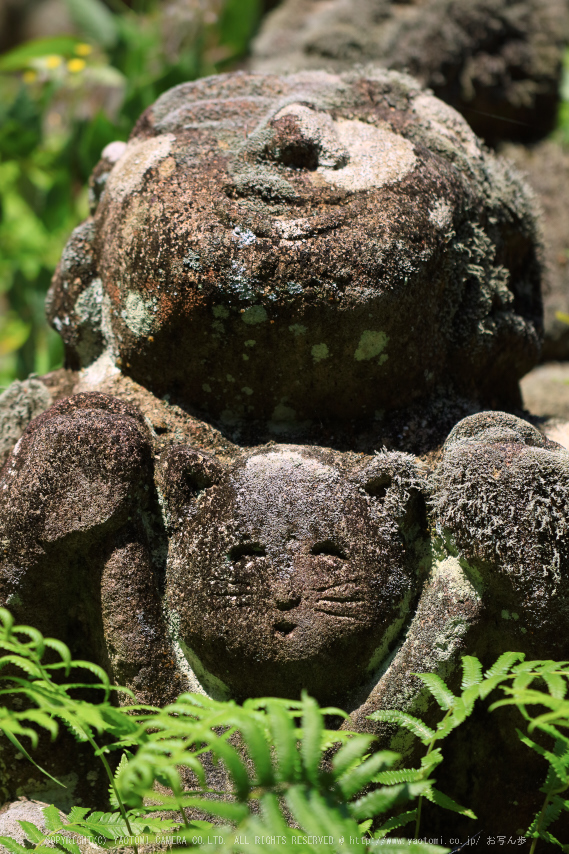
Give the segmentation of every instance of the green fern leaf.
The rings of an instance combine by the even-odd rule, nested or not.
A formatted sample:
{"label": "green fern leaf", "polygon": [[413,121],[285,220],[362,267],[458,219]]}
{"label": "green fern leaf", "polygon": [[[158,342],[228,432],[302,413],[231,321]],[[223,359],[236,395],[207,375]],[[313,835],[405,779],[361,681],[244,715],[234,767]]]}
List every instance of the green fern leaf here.
{"label": "green fern leaf", "polygon": [[13,839],[9,837],[0,836],[0,844],[4,846],[12,854],[29,854],[29,849],[18,843]]}
{"label": "green fern leaf", "polygon": [[46,826],[49,831],[57,831],[63,828],[63,823],[58,809],[55,806],[51,805],[42,809],[42,813],[44,817]]}
{"label": "green fern leaf", "polygon": [[553,796],[551,801],[546,808],[543,815],[540,830],[543,831],[550,827],[559,817],[564,810],[564,800],[557,796]]}
{"label": "green fern leaf", "polygon": [[30,842],[34,843],[34,845],[41,843],[45,838],[46,834],[42,831],[35,825],[29,821],[19,820],[18,822],[20,826],[21,826]]}
{"label": "green fern leaf", "polygon": [[397,769],[382,772],[375,776],[373,782],[385,785],[392,786],[404,783],[411,783],[418,782],[423,779],[424,775],[422,770],[418,769]]}
{"label": "green fern leaf", "polygon": [[301,753],[304,773],[309,781],[316,786],[318,781],[318,774],[321,757],[321,741],[323,729],[323,722],[321,712],[316,701],[303,692],[302,697],[303,705],[302,724],[303,736],[301,744]]}
{"label": "green fern leaf", "polygon": [[59,836],[58,841],[58,845],[60,845],[71,854],[82,854],[78,844],[75,841],[64,836]]}
{"label": "green fern leaf", "polygon": [[455,812],[468,817],[472,819],[476,819],[476,815],[471,810],[460,805],[451,798],[433,787],[431,787],[423,793],[426,799],[445,809]]}
{"label": "green fern leaf", "polygon": [[482,681],[482,664],[475,656],[463,656],[462,660],[463,676],[461,686],[461,690],[464,691],[469,688],[479,685]]}
{"label": "green fern leaf", "polygon": [[393,765],[398,755],[390,751],[388,752],[378,752],[372,755],[339,777],[337,781],[343,794],[344,798],[349,799],[362,789],[373,781],[379,771],[387,766]]}
{"label": "green fern leaf", "polygon": [[73,823],[82,821],[91,809],[77,806],[73,806],[67,817],[69,823]]}
{"label": "green fern leaf", "polygon": [[430,728],[419,719],[398,710],[378,710],[370,715],[368,719],[376,721],[380,721],[392,723],[396,723],[412,732],[415,735],[425,744],[429,744],[435,735],[435,731]]}
{"label": "green fern leaf", "polygon": [[457,699],[453,693],[448,688],[442,679],[434,673],[417,673],[416,674],[426,686],[441,708],[446,711],[453,707]]}
{"label": "green fern leaf", "polygon": [[358,824],[358,831],[362,836],[366,834],[370,829],[373,823],[373,819],[368,819],[363,821]]}
{"label": "green fern leaf", "polygon": [[254,765],[256,774],[256,785],[266,787],[273,785],[275,780],[269,744],[265,727],[257,720],[248,715],[241,714],[237,723],[246,745],[249,756]]}
{"label": "green fern leaf", "polygon": [[558,699],[563,699],[566,693],[567,683],[565,679],[560,675],[556,673],[543,672],[542,677],[546,683],[549,693],[554,697]]}
{"label": "green fern leaf", "polygon": [[276,772],[278,781],[296,782],[298,778],[298,773],[300,766],[294,725],[287,710],[280,704],[269,701],[266,708],[275,751],[277,768]]}
{"label": "green fern leaf", "polygon": [[423,777],[424,778],[430,774],[434,768],[438,766],[443,760],[443,756],[440,748],[436,748],[421,758],[421,766]]}
{"label": "green fern leaf", "polygon": [[381,788],[364,795],[349,806],[350,812],[357,821],[372,816],[376,816],[385,812],[400,804],[425,794],[429,791],[429,784],[422,782],[416,783],[405,783],[390,787]]}
{"label": "green fern leaf", "polygon": [[[356,764],[362,761],[363,755],[368,751],[371,744],[375,739],[374,736],[361,734],[353,737],[344,745],[338,751],[333,757],[332,764],[336,776],[340,776]],[[393,754],[394,762],[398,758],[398,754]]]}
{"label": "green fern leaf", "polygon": [[417,809],[415,809],[400,814],[387,820],[374,834],[373,839],[382,839],[391,831],[405,826],[411,822],[416,821]]}
{"label": "green fern leaf", "polygon": [[[347,808],[339,806],[335,809],[331,809],[329,803],[317,790],[307,786],[293,786],[286,792],[285,801],[289,808],[294,821],[310,835],[321,836],[346,837],[358,835],[357,823],[348,813]],[[369,814],[359,816],[362,820],[369,817]]]}
{"label": "green fern leaf", "polygon": [[[69,649],[65,644],[58,640],[53,638],[44,638],[44,642],[45,646],[54,650],[58,653],[61,659],[61,664],[64,665],[66,674],[68,673],[71,667],[71,653]],[[55,665],[59,667],[62,665]]]}
{"label": "green fern leaf", "polygon": [[484,673],[484,679],[491,679],[495,677],[502,677],[506,676],[516,662],[525,660],[525,654],[513,652],[506,652],[499,656],[499,657],[494,664]]}

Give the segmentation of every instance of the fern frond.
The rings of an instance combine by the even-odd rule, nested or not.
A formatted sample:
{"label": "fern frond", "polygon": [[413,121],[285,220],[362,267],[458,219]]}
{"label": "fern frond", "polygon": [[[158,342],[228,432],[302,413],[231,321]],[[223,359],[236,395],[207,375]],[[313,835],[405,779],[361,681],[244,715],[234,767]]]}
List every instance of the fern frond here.
{"label": "fern frond", "polygon": [[457,699],[440,677],[432,673],[416,673],[412,675],[417,676],[426,686],[441,708],[445,711],[450,710],[454,705]]}
{"label": "fern frond", "polygon": [[13,839],[9,837],[0,836],[0,844],[4,846],[11,854],[29,854],[29,849],[22,845],[18,843]]}
{"label": "fern frond", "polygon": [[461,814],[472,819],[476,819],[476,815],[468,808],[463,807],[448,796],[433,787],[429,787],[424,793],[426,799],[445,809]]}
{"label": "fern frond", "polygon": [[[339,777],[356,764],[360,763],[364,754],[368,751],[371,744],[375,739],[374,736],[362,734],[354,736],[344,745],[337,751],[332,760],[332,766],[336,775]],[[398,754],[392,754],[395,758]],[[386,750],[383,755],[387,755]],[[386,762],[390,761],[386,759]]]}
{"label": "fern frond", "polygon": [[403,827],[416,820],[417,813],[417,809],[415,809],[403,813],[389,819],[374,833],[373,838],[376,839],[382,839],[391,831]]}
{"label": "fern frond", "polygon": [[59,811],[55,806],[51,805],[42,809],[42,813],[44,817],[46,828],[50,831],[57,831],[63,828],[63,823]]}
{"label": "fern frond", "polygon": [[19,820],[18,823],[25,833],[29,841],[35,845],[41,843],[46,838],[46,834],[31,822],[23,820]]}
{"label": "fern frond", "polygon": [[379,710],[369,715],[368,719],[372,720],[398,724],[407,729],[419,738],[423,743],[427,744],[432,740],[436,732],[419,719],[398,710]]}
{"label": "fern frond", "polygon": [[424,773],[422,769],[396,769],[381,772],[375,776],[373,782],[385,785],[392,786],[404,783],[411,783],[418,782],[424,779]]}
{"label": "fern frond", "polygon": [[275,751],[276,763],[276,775],[278,781],[297,781],[300,767],[299,757],[295,735],[295,728],[289,713],[280,703],[267,702],[266,710]]}
{"label": "fern frond", "polygon": [[506,652],[499,656],[499,657],[494,664],[488,669],[484,675],[484,679],[488,679],[497,676],[505,676],[517,662],[525,660],[525,654],[514,652]]}
{"label": "fern frond", "polygon": [[482,665],[478,658],[474,656],[463,656],[462,660],[463,678],[462,676],[461,690],[464,691],[469,688],[479,685],[482,681]]}
{"label": "fern frond", "polygon": [[384,787],[373,791],[363,796],[350,805],[350,812],[355,819],[360,820],[371,815],[376,815],[384,813],[398,805],[426,794],[430,788],[429,784],[424,782],[404,783],[389,787]]}
{"label": "fern frond", "polygon": [[322,715],[317,703],[303,691],[302,698],[302,728],[303,736],[301,746],[301,753],[304,772],[307,778],[313,785],[317,784],[319,766],[321,758],[321,740],[324,727]]}
{"label": "fern frond", "polygon": [[336,780],[343,794],[344,798],[349,799],[374,780],[379,770],[393,764],[397,757],[397,755],[390,752],[377,752],[343,774]]}

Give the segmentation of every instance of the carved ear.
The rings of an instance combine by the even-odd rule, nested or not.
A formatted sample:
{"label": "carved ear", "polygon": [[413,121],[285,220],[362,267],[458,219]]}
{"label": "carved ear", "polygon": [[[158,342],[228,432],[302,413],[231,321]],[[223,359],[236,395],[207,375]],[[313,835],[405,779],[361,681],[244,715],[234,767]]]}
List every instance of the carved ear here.
{"label": "carved ear", "polygon": [[107,532],[124,524],[137,503],[145,500],[144,486],[151,480],[151,452],[146,428],[138,410],[109,396],[98,394],[81,394],[58,403],[32,421],[14,449],[4,469],[0,490],[0,524],[6,531],[9,540],[19,541],[24,550],[37,548],[35,544],[54,543],[72,533],[83,532]]}
{"label": "carved ear", "polygon": [[224,468],[216,458],[188,445],[181,445],[168,449],[162,456],[157,474],[157,485],[171,518],[177,516],[179,511],[194,503],[199,493],[217,483],[223,478]]}
{"label": "carved ear", "polygon": [[413,537],[426,526],[426,511],[425,500],[427,492],[426,478],[427,470],[409,454],[394,452],[382,452],[376,454],[374,459],[357,470],[354,479],[358,486],[370,496],[378,513],[391,518],[401,529],[405,537]]}

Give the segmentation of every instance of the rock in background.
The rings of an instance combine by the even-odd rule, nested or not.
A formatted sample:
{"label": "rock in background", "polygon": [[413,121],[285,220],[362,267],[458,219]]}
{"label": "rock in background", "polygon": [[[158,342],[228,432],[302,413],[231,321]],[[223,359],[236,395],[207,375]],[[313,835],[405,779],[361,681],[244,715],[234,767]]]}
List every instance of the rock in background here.
{"label": "rock in background", "polygon": [[[545,336],[542,353],[542,361],[561,361],[569,359],[569,151],[557,141],[547,140],[530,147],[511,144],[503,145],[500,150],[502,154],[511,160],[526,177],[528,182],[535,192],[543,213],[543,235],[545,251],[545,259],[542,289],[544,302],[544,328]],[[567,316],[565,321],[557,316],[558,311]]]}
{"label": "rock in background", "polygon": [[532,140],[541,138],[554,128],[562,63],[562,51],[569,38],[569,11],[566,0],[421,0],[286,0],[267,17],[253,48],[252,69],[265,72],[295,71],[304,68],[322,68],[343,72],[358,63],[371,63],[409,72],[462,113],[476,133],[493,145],[500,139]]}

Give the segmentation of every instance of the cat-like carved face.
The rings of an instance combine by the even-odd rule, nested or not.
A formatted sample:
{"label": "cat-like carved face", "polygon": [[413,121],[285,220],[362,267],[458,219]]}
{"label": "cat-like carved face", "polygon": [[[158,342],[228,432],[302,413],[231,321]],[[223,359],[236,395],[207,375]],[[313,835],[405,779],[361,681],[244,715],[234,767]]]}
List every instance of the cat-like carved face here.
{"label": "cat-like carved face", "polygon": [[268,695],[297,696],[303,688],[325,702],[356,688],[389,650],[389,645],[405,617],[418,585],[417,571],[408,560],[408,540],[418,534],[417,481],[410,459],[402,454],[384,454],[369,466],[346,473],[336,465],[333,453],[291,446],[276,446],[250,456],[225,472],[207,456],[184,446],[169,453],[164,470],[165,498],[173,514],[167,582],[168,607],[179,615],[179,637],[190,661],[224,682],[233,697]]}

